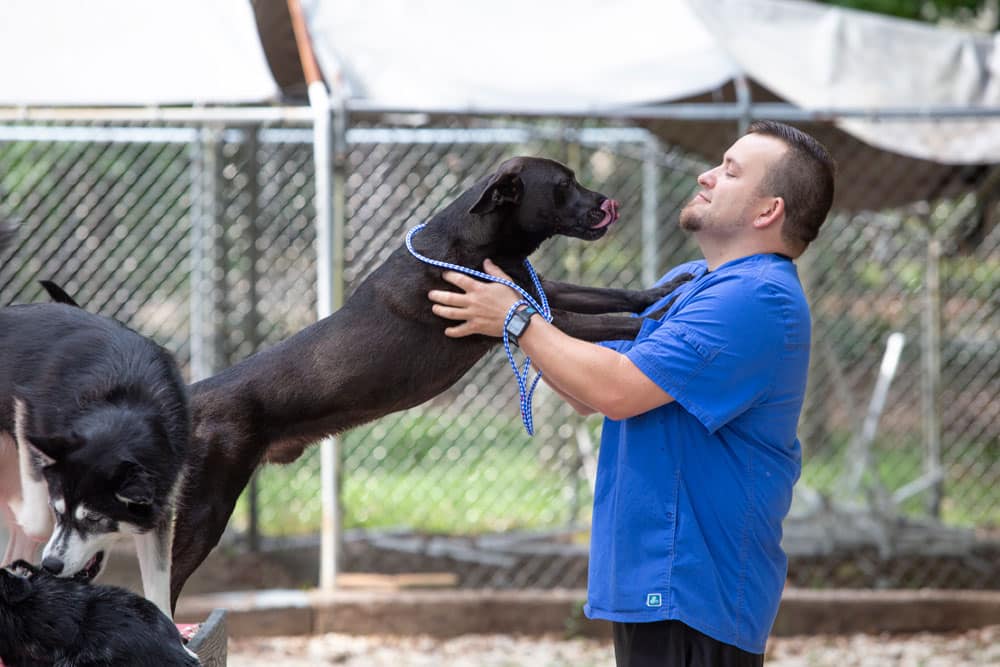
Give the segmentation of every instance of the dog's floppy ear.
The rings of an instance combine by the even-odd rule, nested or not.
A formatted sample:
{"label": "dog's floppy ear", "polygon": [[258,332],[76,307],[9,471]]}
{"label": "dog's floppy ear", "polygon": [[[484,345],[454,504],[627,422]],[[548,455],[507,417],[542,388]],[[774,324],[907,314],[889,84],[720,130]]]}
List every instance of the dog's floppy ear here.
{"label": "dog's floppy ear", "polygon": [[519,167],[503,165],[500,170],[491,177],[477,202],[470,208],[469,213],[475,215],[483,215],[491,212],[504,205],[520,203],[524,187],[523,182],[519,174]]}
{"label": "dog's floppy ear", "polygon": [[21,576],[9,570],[5,569],[0,571],[0,597],[9,603],[17,603],[22,601],[30,595],[32,587],[31,581],[26,577]]}
{"label": "dog's floppy ear", "polygon": [[119,486],[114,496],[121,502],[139,512],[152,505],[155,480],[153,475],[147,469],[136,463],[126,463],[120,467],[118,476],[120,480]]}
{"label": "dog's floppy ear", "polygon": [[32,446],[42,465],[50,465],[64,458],[71,452],[84,445],[84,439],[75,432],[71,432],[65,436],[59,435],[47,436],[28,434],[27,439]]}

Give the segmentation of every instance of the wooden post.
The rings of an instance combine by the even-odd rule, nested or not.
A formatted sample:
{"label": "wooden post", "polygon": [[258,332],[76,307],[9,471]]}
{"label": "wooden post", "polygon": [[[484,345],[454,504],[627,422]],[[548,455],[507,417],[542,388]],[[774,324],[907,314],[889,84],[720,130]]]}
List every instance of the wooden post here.
{"label": "wooden post", "polygon": [[222,609],[216,609],[211,613],[206,621],[201,624],[197,632],[189,641],[187,645],[188,649],[197,655],[203,667],[224,667],[227,663],[227,643],[228,639],[225,620],[226,611]]}

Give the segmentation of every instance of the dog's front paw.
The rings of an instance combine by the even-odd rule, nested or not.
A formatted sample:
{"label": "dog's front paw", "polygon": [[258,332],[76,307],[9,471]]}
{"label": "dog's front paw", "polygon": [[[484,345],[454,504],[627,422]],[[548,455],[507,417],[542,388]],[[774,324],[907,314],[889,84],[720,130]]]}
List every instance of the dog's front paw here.
{"label": "dog's front paw", "polygon": [[[691,280],[694,276],[688,273],[684,273],[661,285],[650,289],[648,292],[656,294],[656,298],[649,303],[655,303],[674,292],[679,286]],[[654,312],[648,314],[644,317],[657,320],[661,319],[673,304],[677,297],[674,296]]]}
{"label": "dog's front paw", "polygon": [[644,308],[648,308],[673,292],[681,285],[691,280],[694,276],[689,273],[684,273],[661,285],[641,291],[642,296],[646,302]]}

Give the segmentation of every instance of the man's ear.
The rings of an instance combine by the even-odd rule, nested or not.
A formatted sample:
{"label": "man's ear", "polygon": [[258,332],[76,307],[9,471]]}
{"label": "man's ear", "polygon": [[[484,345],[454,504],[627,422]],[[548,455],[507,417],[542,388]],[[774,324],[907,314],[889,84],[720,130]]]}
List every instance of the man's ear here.
{"label": "man's ear", "polygon": [[479,199],[470,209],[469,213],[475,215],[484,215],[506,205],[516,205],[520,203],[524,187],[517,170],[509,168],[497,172],[491,177]]}
{"label": "man's ear", "polygon": [[27,439],[42,465],[50,465],[64,458],[71,452],[84,445],[84,439],[73,431],[66,435],[47,436],[28,434]]}
{"label": "man's ear", "polygon": [[0,598],[2,598],[8,603],[18,603],[29,597],[32,587],[32,583],[28,578],[20,576],[8,570],[4,570],[0,572]]}
{"label": "man's ear", "polygon": [[760,211],[753,222],[754,227],[758,229],[763,229],[775,223],[783,220],[785,216],[785,203],[783,197],[771,197],[766,200],[766,208]]}
{"label": "man's ear", "polygon": [[154,476],[145,468],[137,464],[127,463],[122,466],[119,475],[120,481],[115,496],[119,501],[133,507],[131,509],[141,511],[150,507],[153,503],[154,483]]}

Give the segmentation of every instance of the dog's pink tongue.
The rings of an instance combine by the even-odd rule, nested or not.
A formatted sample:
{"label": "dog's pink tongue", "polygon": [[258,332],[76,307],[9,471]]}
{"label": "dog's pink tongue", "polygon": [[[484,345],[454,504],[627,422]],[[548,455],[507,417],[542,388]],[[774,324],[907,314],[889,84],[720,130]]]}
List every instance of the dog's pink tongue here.
{"label": "dog's pink tongue", "polygon": [[601,205],[601,209],[605,214],[604,218],[596,225],[592,228],[597,229],[602,228],[610,225],[617,221],[619,216],[618,211],[618,201],[611,199],[606,199]]}

